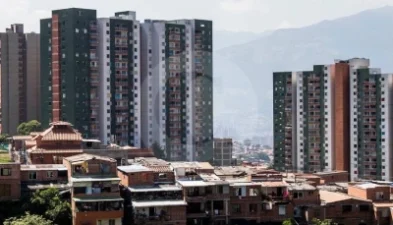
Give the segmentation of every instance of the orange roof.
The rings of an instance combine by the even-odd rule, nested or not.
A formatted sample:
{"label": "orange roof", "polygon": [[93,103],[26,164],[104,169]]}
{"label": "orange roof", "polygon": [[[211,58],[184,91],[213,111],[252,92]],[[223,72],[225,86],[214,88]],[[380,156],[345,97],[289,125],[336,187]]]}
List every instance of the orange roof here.
{"label": "orange roof", "polygon": [[60,122],[57,122],[51,123],[51,127],[46,130],[38,135],[33,139],[37,139],[42,136],[41,140],[46,141],[82,141],[82,135],[77,131],[73,129],[71,124],[66,122],[58,121]]}

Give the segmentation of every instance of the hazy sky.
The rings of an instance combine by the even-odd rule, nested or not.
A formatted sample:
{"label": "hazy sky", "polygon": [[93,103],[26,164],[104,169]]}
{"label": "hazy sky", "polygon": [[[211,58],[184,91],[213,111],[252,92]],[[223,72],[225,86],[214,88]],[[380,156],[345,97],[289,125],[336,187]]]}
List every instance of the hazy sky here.
{"label": "hazy sky", "polygon": [[76,7],[96,9],[99,17],[107,17],[112,15],[117,11],[123,11],[127,10],[136,11],[139,20],[143,20],[146,18],[165,19],[184,18],[194,18],[209,19],[213,20],[215,29],[220,30],[243,31],[261,32],[265,30],[290,27],[299,27],[315,23],[323,20],[336,18],[353,14],[368,9],[389,5],[393,5],[393,0],[112,0],[110,1],[104,0],[0,0],[0,31],[2,31],[12,23],[24,23],[27,31],[39,31],[39,19],[51,16],[51,10],[72,7]]}

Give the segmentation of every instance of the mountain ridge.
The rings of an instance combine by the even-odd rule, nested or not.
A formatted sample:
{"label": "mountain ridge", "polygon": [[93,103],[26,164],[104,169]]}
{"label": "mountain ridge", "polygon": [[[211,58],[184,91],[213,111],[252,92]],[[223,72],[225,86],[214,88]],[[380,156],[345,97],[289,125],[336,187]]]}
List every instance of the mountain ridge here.
{"label": "mountain ridge", "polygon": [[306,27],[282,29],[273,31],[246,43],[229,46],[215,51],[215,80],[214,107],[215,135],[222,136],[226,135],[238,138],[244,138],[252,136],[272,136],[272,71],[293,71],[310,70],[313,65],[330,64],[336,59],[344,59],[356,57],[370,58],[373,67],[380,67],[384,72],[389,71],[393,72],[393,30],[387,28],[393,27],[393,7],[387,6],[365,11],[352,15],[332,20],[326,20]]}

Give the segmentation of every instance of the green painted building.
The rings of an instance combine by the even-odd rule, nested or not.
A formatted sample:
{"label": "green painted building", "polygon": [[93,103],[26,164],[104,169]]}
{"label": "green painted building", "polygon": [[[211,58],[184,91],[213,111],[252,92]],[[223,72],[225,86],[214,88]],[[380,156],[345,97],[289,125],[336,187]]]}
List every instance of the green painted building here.
{"label": "green painted building", "polygon": [[71,123],[86,137],[98,138],[98,110],[99,106],[98,97],[98,69],[97,42],[96,10],[72,8],[52,11],[52,18],[41,20],[40,28],[41,34],[41,100],[41,121],[44,127],[48,127],[52,121],[66,121]]}

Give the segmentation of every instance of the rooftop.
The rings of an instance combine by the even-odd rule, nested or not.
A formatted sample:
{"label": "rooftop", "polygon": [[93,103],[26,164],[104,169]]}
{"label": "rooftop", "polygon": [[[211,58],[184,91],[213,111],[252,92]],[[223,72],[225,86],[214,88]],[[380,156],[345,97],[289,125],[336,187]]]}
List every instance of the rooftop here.
{"label": "rooftop", "polygon": [[378,187],[387,187],[386,185],[382,185],[373,183],[364,183],[362,184],[358,184],[353,186],[361,189],[372,189]]}
{"label": "rooftop", "polygon": [[107,157],[100,156],[88,154],[81,154],[77,155],[65,158],[64,159],[72,164],[74,164],[86,161],[93,160],[97,160],[95,159],[111,162],[116,162],[114,163],[118,162],[114,159]]}
{"label": "rooftop", "polygon": [[171,191],[180,191],[182,190],[181,187],[174,185],[160,185],[158,186],[141,186],[129,187],[128,189],[132,192],[154,192]]}
{"label": "rooftop", "polygon": [[312,191],[316,190],[316,187],[313,186],[309,184],[305,183],[290,183],[292,184],[288,184],[288,189],[294,191]]}
{"label": "rooftop", "polygon": [[21,165],[21,171],[40,171],[53,170],[57,170],[66,171],[67,169],[64,165],[58,164],[48,164],[40,165],[36,164],[38,165]]}
{"label": "rooftop", "polygon": [[179,181],[180,180],[176,181],[183,187],[198,187],[213,186],[214,184],[215,183],[206,182],[202,180],[181,180]]}
{"label": "rooftop", "polygon": [[133,164],[135,165],[122,166],[118,166],[117,169],[121,171],[126,173],[143,172],[148,172],[153,171],[147,167],[137,164]]}
{"label": "rooftop", "polygon": [[289,185],[285,182],[273,182],[267,181],[269,182],[262,182],[262,187],[286,187]]}
{"label": "rooftop", "polygon": [[44,141],[82,141],[82,136],[79,132],[72,128],[72,126],[69,122],[57,121],[59,122],[55,122],[51,123],[51,127],[50,127],[35,137],[33,138],[36,139],[40,139]]}
{"label": "rooftop", "polygon": [[220,185],[229,184],[229,182],[221,179],[216,175],[214,174],[199,174],[199,175],[203,181],[213,183],[217,185]]}
{"label": "rooftop", "polygon": [[213,170],[214,168],[210,163],[206,162],[171,162],[170,164],[172,168],[176,168],[195,169],[211,169]]}
{"label": "rooftop", "polygon": [[336,174],[349,173],[346,171],[328,171],[324,172],[319,172],[313,173],[316,175],[332,175]]}
{"label": "rooftop", "polygon": [[370,202],[372,201],[351,196],[350,196],[347,194],[342,193],[338,192],[333,192],[322,190],[319,191],[321,201],[323,201],[328,204],[329,203],[333,203],[348,200],[353,199],[361,201]]}

